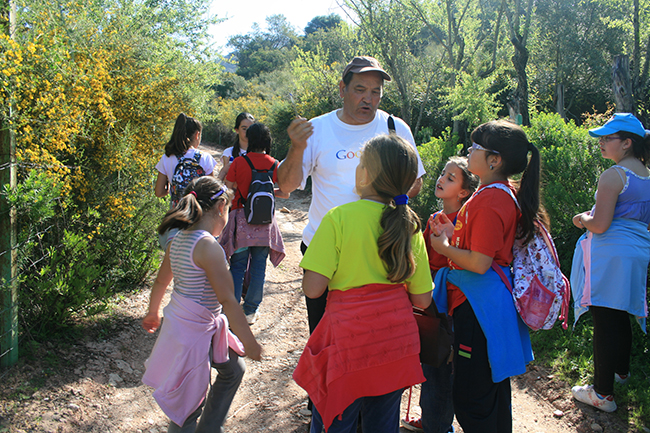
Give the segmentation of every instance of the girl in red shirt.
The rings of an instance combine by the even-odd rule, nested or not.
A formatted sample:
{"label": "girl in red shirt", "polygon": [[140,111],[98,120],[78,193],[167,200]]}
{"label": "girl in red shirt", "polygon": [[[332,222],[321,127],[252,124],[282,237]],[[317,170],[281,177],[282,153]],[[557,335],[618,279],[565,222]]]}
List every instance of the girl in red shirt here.
{"label": "girl in red shirt", "polygon": [[[242,155],[233,160],[227,173],[225,183],[228,187],[236,190],[229,222],[220,241],[229,256],[231,273],[233,277],[236,299],[241,300],[244,277],[248,268],[250,272],[250,282],[244,300],[243,308],[249,324],[253,324],[258,319],[258,309],[263,297],[263,290],[267,257],[271,256],[272,263],[277,266],[284,256],[284,246],[279,228],[274,217],[271,224],[251,225],[247,223],[243,208],[248,194],[252,176],[251,168]],[[270,155],[272,140],[269,128],[261,123],[255,123],[248,127],[246,134],[248,141],[247,156],[257,170],[269,170],[277,160]],[[281,190],[275,189],[275,197],[288,198],[288,194],[283,194]],[[277,168],[273,173],[272,181],[277,183]]]}
{"label": "girl in red shirt", "polygon": [[[471,133],[472,145],[469,155],[469,170],[480,178],[481,187],[459,211],[455,226],[443,215],[436,216],[430,241],[435,251],[447,257],[454,276],[461,276],[462,287],[447,283],[448,310],[454,321],[455,369],[453,388],[454,412],[465,433],[507,433],[512,431],[511,394],[509,376],[525,372],[527,362],[533,359],[527,329],[517,314],[510,294],[491,268],[493,262],[506,269],[512,261],[512,248],[516,236],[528,241],[533,235],[535,218],[545,222],[539,196],[540,152],[528,139],[522,128],[507,121],[492,121],[478,127]],[[507,192],[490,186],[499,183],[516,193],[518,204],[514,202]],[[523,172],[518,189],[510,183],[509,177]],[[504,347],[505,340],[510,347]]]}

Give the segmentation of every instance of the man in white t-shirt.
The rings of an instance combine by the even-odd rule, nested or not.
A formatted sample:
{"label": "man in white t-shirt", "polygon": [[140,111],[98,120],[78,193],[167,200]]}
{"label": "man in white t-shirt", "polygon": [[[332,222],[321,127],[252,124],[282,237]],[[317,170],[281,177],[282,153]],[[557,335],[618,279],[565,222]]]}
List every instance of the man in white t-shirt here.
{"label": "man in white t-shirt", "polygon": [[[308,216],[309,221],[303,232],[303,254],[309,244],[325,213],[334,207],[358,200],[358,196],[354,193],[355,173],[362,147],[369,139],[389,132],[389,117],[393,118],[395,132],[415,147],[414,139],[409,127],[404,121],[378,109],[382,96],[384,80],[391,81],[390,77],[381,67],[378,61],[371,57],[355,57],[345,68],[339,85],[340,95],[343,99],[343,107],[308,121],[303,118],[296,118],[287,129],[292,143],[287,156],[278,169],[278,184],[283,191],[290,192],[298,188],[304,188],[307,178],[312,177],[312,200]],[[323,315],[327,294],[327,290],[321,299],[307,299],[310,333]],[[412,198],[419,192],[425,172],[418,154],[418,178],[409,193]]]}

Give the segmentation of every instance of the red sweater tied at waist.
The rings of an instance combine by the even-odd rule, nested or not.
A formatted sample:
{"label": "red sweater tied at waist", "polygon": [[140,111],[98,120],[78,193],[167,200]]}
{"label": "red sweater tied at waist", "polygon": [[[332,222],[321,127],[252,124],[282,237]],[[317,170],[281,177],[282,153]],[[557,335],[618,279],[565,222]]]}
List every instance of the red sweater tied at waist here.
{"label": "red sweater tied at waist", "polygon": [[321,416],[327,431],[335,418],[357,399],[362,397],[382,395],[423,382],[424,378],[419,359],[420,350],[418,328],[412,312],[412,306],[404,284],[371,284],[345,291],[335,290],[329,292],[325,314],[309,339],[293,375],[297,384],[306,390]]}

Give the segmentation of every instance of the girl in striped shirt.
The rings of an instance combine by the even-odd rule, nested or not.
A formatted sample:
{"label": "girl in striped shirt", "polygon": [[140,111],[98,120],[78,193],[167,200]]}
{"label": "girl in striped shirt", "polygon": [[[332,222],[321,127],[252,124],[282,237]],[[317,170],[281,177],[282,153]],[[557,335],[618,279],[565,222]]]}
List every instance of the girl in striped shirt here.
{"label": "girl in striped shirt", "polygon": [[[239,355],[245,355],[256,360],[261,360],[261,347],[254,338],[234,294],[233,282],[223,250],[215,238],[220,234],[228,220],[228,209],[233,198],[222,182],[211,176],[203,176],[192,181],[178,205],[167,213],[159,228],[159,234],[174,228],[180,229],[168,245],[165,257],[153,286],[148,313],[141,324],[151,334],[161,325],[160,306],[167,287],[173,278],[174,286],[170,302],[164,309],[165,320],[153,350],[145,365],[144,383],[155,388],[154,397],[171,421],[168,432],[204,432],[222,431],[222,425],[243,376],[245,365]],[[214,383],[210,384],[210,365],[218,370],[218,375]]]}

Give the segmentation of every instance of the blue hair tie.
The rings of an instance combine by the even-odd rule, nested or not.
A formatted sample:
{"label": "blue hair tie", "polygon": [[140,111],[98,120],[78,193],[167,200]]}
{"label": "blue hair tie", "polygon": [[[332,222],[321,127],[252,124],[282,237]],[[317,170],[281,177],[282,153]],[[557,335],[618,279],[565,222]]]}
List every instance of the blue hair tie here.
{"label": "blue hair tie", "polygon": [[396,196],[392,199],[394,199],[395,205],[404,205],[408,204],[408,197],[405,193],[401,195]]}

